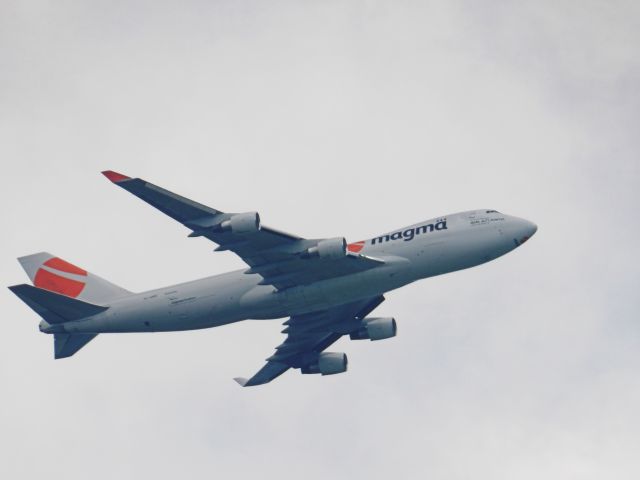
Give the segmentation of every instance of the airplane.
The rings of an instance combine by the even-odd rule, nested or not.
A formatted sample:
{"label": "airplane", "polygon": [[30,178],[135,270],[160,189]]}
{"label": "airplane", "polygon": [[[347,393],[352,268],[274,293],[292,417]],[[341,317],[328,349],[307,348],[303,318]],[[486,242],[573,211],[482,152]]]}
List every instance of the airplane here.
{"label": "airplane", "polygon": [[304,374],[332,375],[346,372],[348,363],[346,354],[324,351],[346,334],[353,340],[382,340],[396,336],[397,328],[394,317],[369,317],[370,313],[385,300],[384,293],[422,279],[473,267],[495,259],[519,247],[535,234],[537,226],[530,221],[488,209],[473,210],[435,218],[378,235],[366,240],[349,243],[343,238],[306,239],[265,226],[257,212],[227,213],[193,201],[143,180],[108,170],[101,173],[109,180],[190,229],[189,237],[204,237],[217,244],[215,251],[232,251],[246,263],[248,268],[140,293],[133,293],[49,253],[43,252],[18,258],[33,284],[14,285],[8,288],[41,317],[40,331],[54,336],[54,359],[70,357],[101,333],[182,331],[209,328],[249,319],[275,319],[289,317],[284,323],[286,338],[266,360],[265,365],[249,379],[235,378],[240,385],[246,387],[268,383],[290,369],[298,369]]}

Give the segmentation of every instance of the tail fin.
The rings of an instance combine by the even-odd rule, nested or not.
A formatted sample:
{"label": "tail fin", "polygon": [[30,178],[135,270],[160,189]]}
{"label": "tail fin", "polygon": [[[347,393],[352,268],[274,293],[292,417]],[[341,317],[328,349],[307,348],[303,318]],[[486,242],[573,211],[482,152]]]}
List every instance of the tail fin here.
{"label": "tail fin", "polygon": [[[96,305],[26,284],[10,286],[9,289],[45,320],[41,329],[50,333],[58,327],[55,325],[88,317],[104,311],[109,307]],[[56,359],[68,357],[72,355],[94,338],[98,334],[80,334],[54,333],[54,355]]]}
{"label": "tail fin", "polygon": [[18,258],[20,263],[35,286],[39,288],[88,302],[95,303],[106,303],[116,298],[130,295],[130,292],[66,261],[47,252],[42,252]]}

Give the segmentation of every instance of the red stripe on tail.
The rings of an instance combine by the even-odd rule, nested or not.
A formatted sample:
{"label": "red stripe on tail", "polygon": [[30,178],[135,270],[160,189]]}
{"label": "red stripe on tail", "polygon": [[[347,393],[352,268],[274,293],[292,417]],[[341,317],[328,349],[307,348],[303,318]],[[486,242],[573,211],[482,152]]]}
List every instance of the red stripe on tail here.
{"label": "red stripe on tail", "polygon": [[36,274],[34,280],[34,284],[36,287],[75,298],[79,296],[85,286],[85,283],[69,279],[55,274],[43,269],[39,269]]}

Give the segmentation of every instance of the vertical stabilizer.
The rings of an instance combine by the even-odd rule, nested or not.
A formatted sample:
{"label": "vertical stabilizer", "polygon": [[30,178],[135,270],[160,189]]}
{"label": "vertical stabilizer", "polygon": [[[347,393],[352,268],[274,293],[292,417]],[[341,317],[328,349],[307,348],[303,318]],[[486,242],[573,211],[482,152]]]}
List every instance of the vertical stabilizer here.
{"label": "vertical stabilizer", "polygon": [[116,298],[131,295],[129,291],[47,252],[38,253],[18,258],[20,263],[35,286],[39,288],[88,302],[97,304],[106,303]]}

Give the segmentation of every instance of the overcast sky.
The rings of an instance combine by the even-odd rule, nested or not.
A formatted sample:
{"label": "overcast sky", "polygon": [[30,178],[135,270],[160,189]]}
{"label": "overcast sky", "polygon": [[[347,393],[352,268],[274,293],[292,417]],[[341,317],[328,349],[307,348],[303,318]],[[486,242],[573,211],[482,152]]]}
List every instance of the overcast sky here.
{"label": "overcast sky", "polygon": [[15,258],[45,249],[131,290],[141,291],[243,267],[231,253],[214,253],[207,239],[186,239],[186,229],[105,180],[98,172],[108,168],[143,178],[224,211],[259,210],[265,224],[307,237],[345,236],[352,241],[443,214],[477,208],[492,208],[536,221],[540,230],[527,245],[487,265],[417,283],[390,294],[376,313],[397,317],[399,337],[377,343],[342,340],[332,348],[350,355],[349,373],[323,378],[290,371],[270,385],[242,390],[231,378],[252,375],[282,339],[280,321],[248,322],[197,332],[100,336],[70,360],[53,361],[52,338],[37,332],[38,317],[7,290],[0,291],[4,341],[0,353],[0,477],[33,479],[326,478],[507,479],[637,479],[640,475],[640,364],[638,208],[640,173],[640,4],[634,1],[432,2],[322,1],[116,1],[106,2],[5,0],[0,3],[0,161],[2,166],[0,268],[5,286],[28,280]]}

